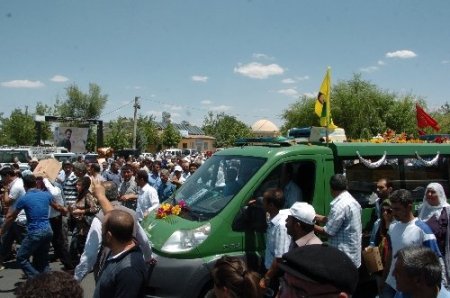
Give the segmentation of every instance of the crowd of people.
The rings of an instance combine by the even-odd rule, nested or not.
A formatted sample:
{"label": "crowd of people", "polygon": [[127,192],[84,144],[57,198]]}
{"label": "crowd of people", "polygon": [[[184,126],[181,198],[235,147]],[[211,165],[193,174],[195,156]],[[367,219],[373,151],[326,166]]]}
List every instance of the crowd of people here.
{"label": "crowd of people", "polygon": [[[202,163],[192,157],[131,160],[120,158],[102,164],[64,161],[56,179],[52,181],[45,173],[32,173],[38,162],[30,161],[31,170],[21,173],[12,166],[4,166],[0,171],[2,180],[0,236],[0,270],[4,269],[4,261],[15,257],[28,281],[16,292],[21,298],[50,279],[61,280],[61,284],[71,285],[72,280],[80,282],[89,272],[94,271],[96,286],[94,297],[143,297],[146,283],[154,263],[150,243],[140,224],[145,217],[167,199],[200,167]],[[286,170],[279,188],[269,188],[264,191],[261,203],[267,215],[266,248],[261,271],[252,271],[241,258],[226,256],[219,258],[211,272],[214,287],[206,297],[341,297],[358,296],[358,277],[362,264],[361,251],[362,241],[361,206],[349,192],[345,175],[337,174],[332,176],[329,183],[332,198],[329,215],[317,214],[312,204],[302,201],[302,191],[291,179],[291,172]],[[395,189],[389,179],[383,178],[376,182],[377,199],[375,205],[376,217],[369,245],[379,248],[384,269],[375,273],[379,297],[450,297],[450,251],[450,209],[443,186],[438,183],[431,183],[427,186],[422,204],[415,216],[411,193],[404,189]],[[50,245],[63,266],[64,274],[49,273],[49,255]],[[237,182],[237,174],[230,170],[225,179]],[[79,295],[79,288],[73,288],[74,296]],[[14,244],[21,244],[15,253]]]}
{"label": "crowd of people", "polygon": [[[33,173],[39,161],[35,159],[29,161],[30,169],[22,172],[13,164],[5,166],[0,170],[2,188],[1,197],[0,235],[1,239],[0,252],[0,270],[4,270],[6,261],[14,258],[23,271],[23,277],[28,280],[35,280],[39,276],[50,271],[49,264],[49,250],[53,246],[55,258],[61,262],[62,270],[80,282],[92,269],[97,283],[95,297],[119,296],[136,297],[143,296],[145,284],[148,279],[148,272],[153,262],[151,247],[147,236],[139,223],[163,201],[170,197],[176,189],[180,187],[200,165],[195,162],[200,160],[190,156],[181,158],[147,159],[140,160],[119,158],[110,162],[96,163],[88,163],[79,158],[75,163],[67,160],[62,163],[62,168],[55,179],[49,179],[48,173]],[[136,293],[130,292],[129,285],[136,285]],[[63,278],[59,275],[49,275],[45,278]],[[43,283],[34,281],[32,287]],[[22,295],[27,292],[21,290]]]}

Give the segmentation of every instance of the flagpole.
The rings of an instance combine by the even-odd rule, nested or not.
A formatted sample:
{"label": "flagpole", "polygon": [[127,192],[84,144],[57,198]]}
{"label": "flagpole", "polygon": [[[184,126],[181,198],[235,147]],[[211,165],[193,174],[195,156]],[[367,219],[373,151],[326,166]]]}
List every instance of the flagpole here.
{"label": "flagpole", "polygon": [[329,142],[328,129],[330,120],[331,106],[330,101],[331,103],[331,74],[330,72],[331,68],[328,66],[327,70],[327,74],[329,78],[329,98],[326,99],[327,104],[326,109],[327,107],[326,114],[326,132],[325,137],[326,135],[326,141],[327,147],[329,146]]}

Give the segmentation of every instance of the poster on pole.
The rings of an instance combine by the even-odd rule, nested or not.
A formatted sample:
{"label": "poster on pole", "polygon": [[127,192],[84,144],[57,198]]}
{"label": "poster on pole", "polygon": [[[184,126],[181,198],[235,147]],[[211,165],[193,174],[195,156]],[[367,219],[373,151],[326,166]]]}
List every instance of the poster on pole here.
{"label": "poster on pole", "polygon": [[78,153],[82,153],[86,152],[86,145],[88,133],[88,128],[72,127],[63,126],[59,126],[55,128],[54,137],[55,145],[60,147],[64,147],[70,152]]}

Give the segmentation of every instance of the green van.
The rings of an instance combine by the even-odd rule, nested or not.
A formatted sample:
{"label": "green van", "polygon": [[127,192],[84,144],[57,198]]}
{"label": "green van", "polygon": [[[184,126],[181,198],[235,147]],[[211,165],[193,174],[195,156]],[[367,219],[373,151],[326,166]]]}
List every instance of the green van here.
{"label": "green van", "polygon": [[[450,144],[408,143],[380,143],[289,144],[285,139],[279,138],[268,141],[243,140],[238,147],[223,150],[216,153],[204,163],[166,203],[173,205],[183,201],[188,205],[179,215],[170,215],[161,219],[153,212],[142,223],[152,244],[157,261],[149,285],[151,295],[162,297],[203,297],[206,291],[212,288],[210,271],[215,261],[223,255],[244,257],[251,267],[256,268],[261,262],[264,250],[265,213],[258,206],[248,205],[249,201],[261,197],[266,188],[280,186],[280,178],[285,167],[293,168],[295,181],[302,190],[303,200],[311,203],[319,214],[328,214],[332,198],[329,189],[329,178],[336,173],[344,173],[349,180],[349,190],[362,206],[363,243],[367,244],[374,217],[375,181],[384,177],[392,180],[396,188],[406,188],[412,192],[417,202],[421,202],[428,182],[440,182],[449,195],[450,157]],[[237,178],[230,182],[226,177],[231,168],[238,173]]]}

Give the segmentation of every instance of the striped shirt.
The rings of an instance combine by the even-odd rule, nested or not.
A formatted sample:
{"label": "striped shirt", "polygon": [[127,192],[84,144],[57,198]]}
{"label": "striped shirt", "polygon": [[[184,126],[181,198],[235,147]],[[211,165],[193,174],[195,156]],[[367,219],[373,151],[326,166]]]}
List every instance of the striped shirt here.
{"label": "striped shirt", "polygon": [[65,179],[62,185],[63,191],[63,196],[66,207],[70,204],[74,204],[76,200],[77,196],[77,192],[76,185],[78,178],[72,171],[70,175],[66,175]]}
{"label": "striped shirt", "polygon": [[265,261],[264,261],[266,269],[270,268],[274,259],[277,258],[281,258],[284,253],[288,252],[290,245],[291,241],[291,237],[287,233],[286,225],[287,213],[279,213],[269,221],[267,230],[266,239]]}
{"label": "striped shirt", "polygon": [[328,220],[324,228],[325,232],[329,235],[328,241],[329,245],[337,248],[348,255],[358,269],[361,264],[361,248],[362,234],[361,211],[361,206],[352,196],[349,192],[344,191],[330,202],[331,209],[328,216]]}

